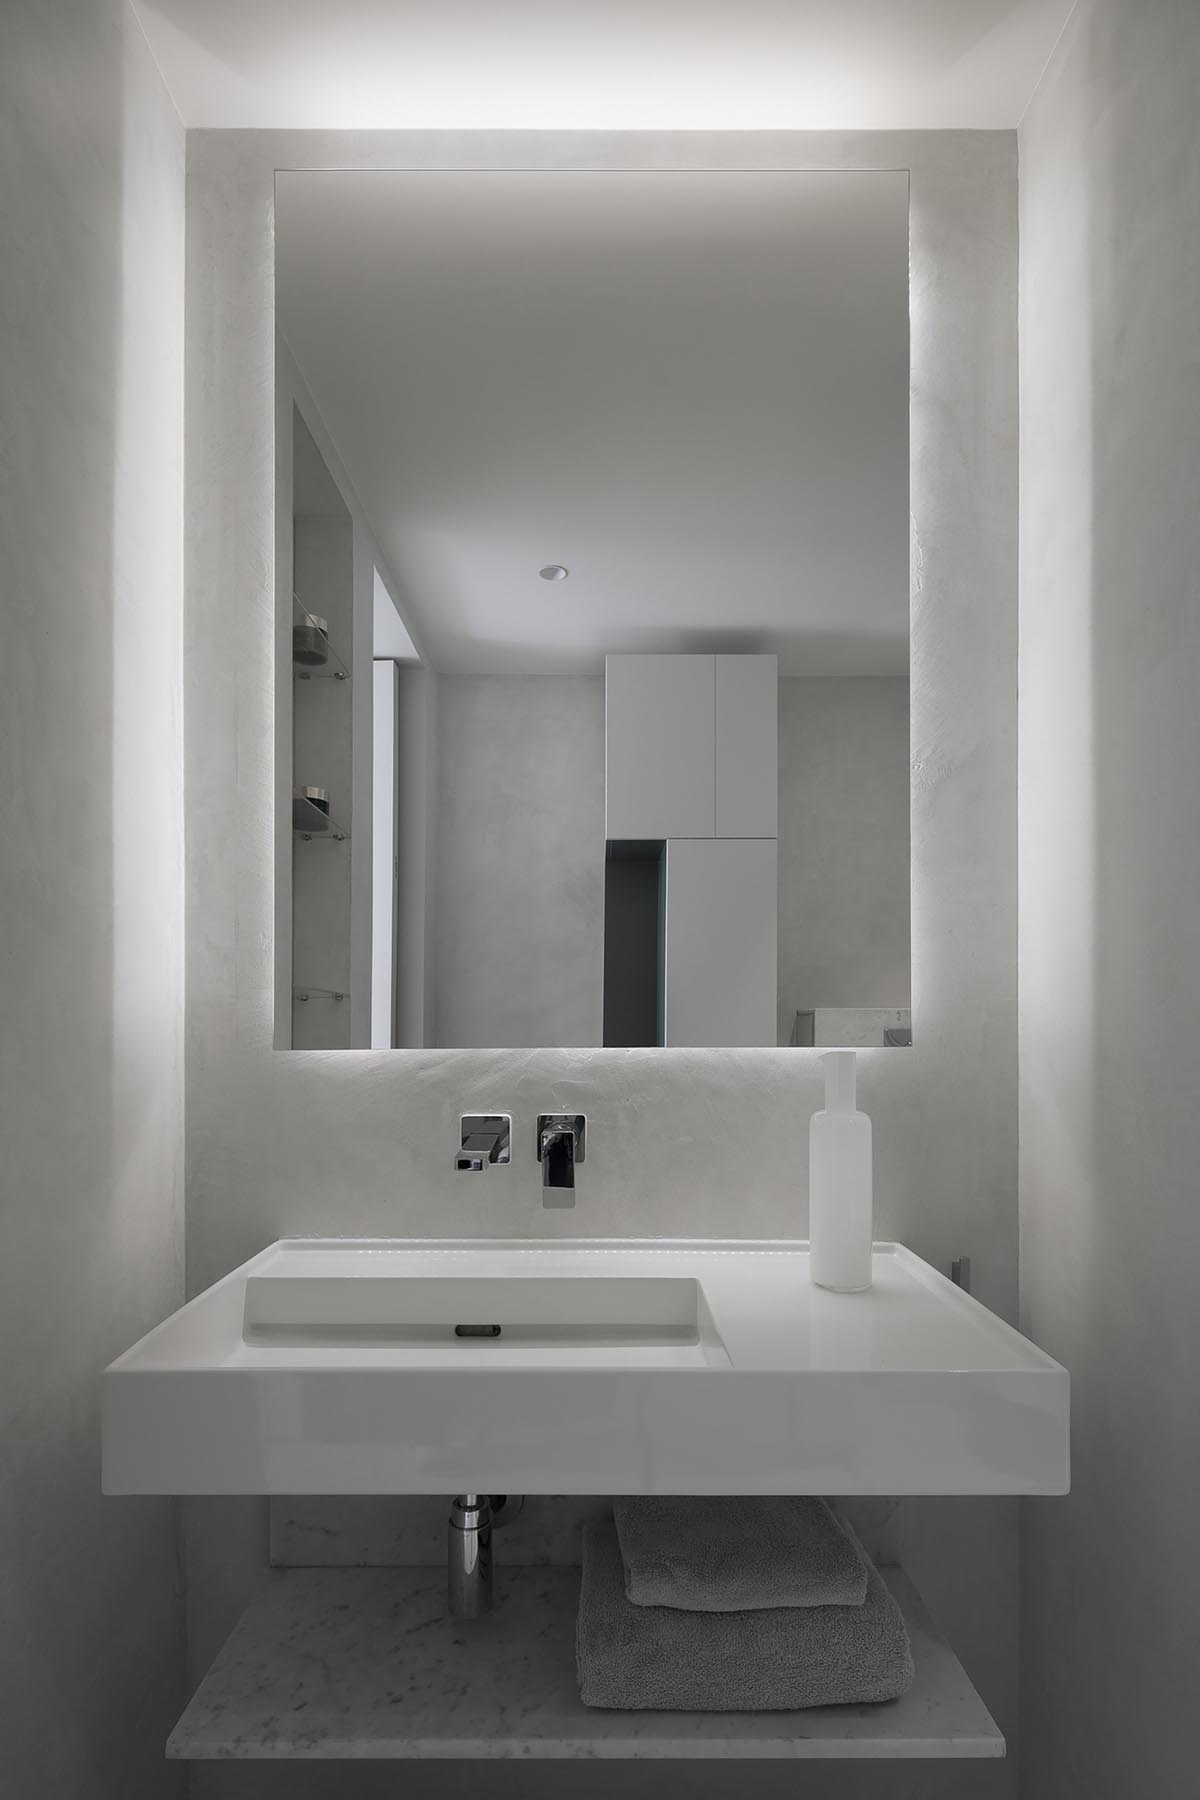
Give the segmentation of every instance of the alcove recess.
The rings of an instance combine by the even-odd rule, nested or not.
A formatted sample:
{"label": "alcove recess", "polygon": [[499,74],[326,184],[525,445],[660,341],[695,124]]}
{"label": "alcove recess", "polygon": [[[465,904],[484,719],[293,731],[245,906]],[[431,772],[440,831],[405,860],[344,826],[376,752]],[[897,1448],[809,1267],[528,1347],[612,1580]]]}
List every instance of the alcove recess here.
{"label": "alcove recess", "polygon": [[[354,553],[352,517],[300,413],[293,408],[292,573],[292,819],[292,999],[291,1040],[293,1048],[338,1048],[350,1046],[351,876],[349,840],[353,824],[353,666]],[[311,789],[321,790],[325,798],[312,799]]]}
{"label": "alcove recess", "polygon": [[579,1759],[976,1760],[1003,1757],[1005,1738],[905,1574],[886,1560],[886,1545],[868,1530],[865,1538],[909,1624],[916,1674],[908,1695],[885,1704],[743,1714],[622,1712],[586,1709],[578,1697],[574,1650],[580,1534],[585,1521],[608,1515],[605,1496],[529,1496],[516,1521],[497,1537],[496,1610],[470,1626],[446,1616],[445,1502],[437,1497],[273,1498],[270,1504],[270,1570],[171,1735],[166,1754],[184,1761],[508,1760]]}

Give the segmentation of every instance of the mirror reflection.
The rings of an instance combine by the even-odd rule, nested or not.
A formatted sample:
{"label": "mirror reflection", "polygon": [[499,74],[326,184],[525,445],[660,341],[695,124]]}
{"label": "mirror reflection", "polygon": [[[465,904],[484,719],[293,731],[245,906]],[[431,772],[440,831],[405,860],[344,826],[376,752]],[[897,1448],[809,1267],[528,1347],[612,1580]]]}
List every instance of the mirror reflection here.
{"label": "mirror reflection", "polygon": [[336,173],[277,176],[278,811],[278,1043],[297,1047],[876,1044],[909,1042],[908,369],[907,175],[872,172]]}

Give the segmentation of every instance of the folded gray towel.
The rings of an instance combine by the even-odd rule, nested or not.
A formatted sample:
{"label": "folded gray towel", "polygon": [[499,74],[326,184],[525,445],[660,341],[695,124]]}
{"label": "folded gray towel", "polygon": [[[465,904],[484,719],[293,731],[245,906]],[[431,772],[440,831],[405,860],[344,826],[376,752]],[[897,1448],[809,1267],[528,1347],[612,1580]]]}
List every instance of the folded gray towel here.
{"label": "folded gray towel", "polygon": [[581,1593],[576,1642],[580,1696],[587,1706],[613,1709],[726,1712],[780,1710],[892,1700],[907,1690],[913,1678],[911,1651],[903,1616],[875,1569],[869,1565],[866,1599],[862,1605],[769,1609],[715,1615],[662,1607],[635,1606],[625,1597],[623,1565],[616,1530],[606,1522],[585,1526]]}
{"label": "folded gray towel", "polygon": [[709,1612],[728,1612],[768,1608],[863,1604],[867,1590],[867,1565],[856,1544],[825,1502],[818,1498],[754,1497],[627,1497],[614,1500],[614,1518],[625,1569],[625,1593],[633,1604]]}

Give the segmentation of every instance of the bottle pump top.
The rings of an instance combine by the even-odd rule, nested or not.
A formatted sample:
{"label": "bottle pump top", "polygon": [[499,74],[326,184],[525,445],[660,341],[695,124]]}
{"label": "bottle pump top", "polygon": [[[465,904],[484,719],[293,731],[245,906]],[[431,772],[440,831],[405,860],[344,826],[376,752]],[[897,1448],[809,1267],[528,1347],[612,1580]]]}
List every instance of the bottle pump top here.
{"label": "bottle pump top", "polygon": [[856,1053],[852,1050],[836,1050],[825,1053],[821,1058],[825,1076],[825,1106],[828,1111],[851,1112],[856,1111]]}

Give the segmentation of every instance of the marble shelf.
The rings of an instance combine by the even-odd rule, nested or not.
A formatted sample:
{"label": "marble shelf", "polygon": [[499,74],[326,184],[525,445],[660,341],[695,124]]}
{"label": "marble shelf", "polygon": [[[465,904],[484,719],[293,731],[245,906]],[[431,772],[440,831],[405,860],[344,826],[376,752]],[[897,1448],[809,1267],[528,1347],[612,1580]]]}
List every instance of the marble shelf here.
{"label": "marble shelf", "polygon": [[238,1623],[172,1734],[166,1754],[178,1760],[245,1759],[931,1759],[1003,1757],[1004,1739],[953,1653],[936,1632],[913,1586],[897,1568],[882,1571],[908,1619],[916,1666],[914,1687],[898,1702],[781,1713],[731,1714],[612,1712],[584,1708],[576,1689],[574,1644],[579,1571],[566,1568],[501,1567],[497,1571],[497,1606],[488,1619],[467,1625],[445,1616],[444,1572],[434,1568],[274,1569]]}

